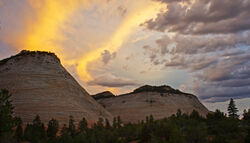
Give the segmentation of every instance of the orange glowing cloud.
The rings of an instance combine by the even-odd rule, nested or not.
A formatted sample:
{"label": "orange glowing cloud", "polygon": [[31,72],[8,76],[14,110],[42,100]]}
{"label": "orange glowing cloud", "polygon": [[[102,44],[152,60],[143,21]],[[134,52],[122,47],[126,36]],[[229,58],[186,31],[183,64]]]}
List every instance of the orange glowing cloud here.
{"label": "orange glowing cloud", "polygon": [[105,50],[110,50],[108,51],[113,52],[120,48],[124,42],[128,39],[129,36],[135,32],[138,27],[139,29],[139,25],[148,19],[153,17],[157,11],[161,9],[163,7],[158,3],[148,1],[147,3],[146,1],[142,4],[137,6],[135,11],[133,11],[126,16],[122,23],[119,27],[112,35],[109,41],[105,42],[104,43],[101,47],[94,50],[89,53],[86,53],[83,57],[79,62],[79,64],[77,68],[77,71],[80,76],[81,80],[86,81],[92,80],[93,79],[87,69],[88,63],[98,59],[100,57],[100,53],[101,53]]}
{"label": "orange glowing cloud", "polygon": [[57,53],[62,59],[63,63],[64,61],[65,63],[64,58],[65,53],[63,53],[62,49],[58,43],[59,43],[64,40],[66,40],[61,33],[60,30],[64,28],[64,24],[69,18],[77,9],[81,7],[81,8],[85,6],[88,1],[89,0],[47,0],[41,1],[33,0],[29,0],[29,3],[34,10],[35,10],[36,18],[31,19],[27,20],[27,29],[19,38],[18,43],[16,47],[18,49],[22,49],[24,48],[28,50],[38,50],[49,51]]}

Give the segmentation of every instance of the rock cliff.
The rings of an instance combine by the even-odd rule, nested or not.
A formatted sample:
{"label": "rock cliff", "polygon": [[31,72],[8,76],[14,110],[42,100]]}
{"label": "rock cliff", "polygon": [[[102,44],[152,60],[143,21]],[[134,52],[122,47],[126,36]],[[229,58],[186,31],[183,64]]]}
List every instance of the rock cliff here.
{"label": "rock cliff", "polygon": [[14,113],[18,116],[20,116],[25,123],[31,122],[37,114],[41,117],[42,121],[47,122],[52,118],[56,118],[61,123],[68,123],[69,116],[72,115],[77,123],[84,116],[89,122],[93,122],[97,121],[99,117],[106,118],[112,121],[112,115],[107,111],[90,96],[65,69],[61,64],[60,61],[55,54],[46,52],[32,51],[23,51],[18,54],[9,58],[0,61],[0,89],[4,88],[9,90],[12,94],[13,105],[15,106]]}

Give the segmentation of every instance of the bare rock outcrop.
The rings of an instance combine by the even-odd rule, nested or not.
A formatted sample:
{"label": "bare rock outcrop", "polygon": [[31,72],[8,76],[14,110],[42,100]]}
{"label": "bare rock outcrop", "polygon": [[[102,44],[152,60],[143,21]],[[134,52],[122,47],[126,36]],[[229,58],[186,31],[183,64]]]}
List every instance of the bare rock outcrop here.
{"label": "bare rock outcrop", "polygon": [[136,123],[140,120],[145,120],[146,116],[152,115],[156,119],[161,119],[165,117],[168,117],[176,113],[179,108],[183,113],[187,113],[189,114],[194,110],[198,111],[203,117],[209,112],[207,108],[202,104],[200,102],[197,97],[191,94],[181,92],[181,91],[174,89],[169,86],[152,86],[146,85],[134,90],[133,92],[126,94],[113,97],[111,96],[103,98],[98,98],[97,101],[107,109],[111,113],[115,116],[120,116],[123,122],[127,123],[130,122]]}
{"label": "bare rock outcrop", "polygon": [[9,58],[0,61],[0,89],[4,88],[9,90],[12,94],[13,105],[15,106],[14,112],[16,116],[20,116],[25,123],[31,122],[37,114],[41,117],[42,121],[47,122],[52,118],[56,119],[61,123],[68,123],[68,119],[71,114],[77,123],[84,117],[90,122],[96,122],[99,117],[105,118],[112,120],[113,116],[92,98],[77,82],[66,70],[61,64],[60,61],[55,54],[46,52],[23,51],[18,54]]}

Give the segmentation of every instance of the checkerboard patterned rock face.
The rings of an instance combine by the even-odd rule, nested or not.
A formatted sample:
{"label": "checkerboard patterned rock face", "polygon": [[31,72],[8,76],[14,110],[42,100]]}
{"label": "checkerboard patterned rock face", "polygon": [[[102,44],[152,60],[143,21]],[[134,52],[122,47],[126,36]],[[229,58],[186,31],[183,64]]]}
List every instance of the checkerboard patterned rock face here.
{"label": "checkerboard patterned rock face", "polygon": [[20,116],[25,123],[31,122],[37,114],[41,117],[42,121],[47,122],[52,118],[56,118],[61,124],[68,123],[69,116],[72,115],[77,123],[84,116],[90,123],[97,121],[99,117],[106,118],[112,120],[112,115],[107,111],[92,98],[77,82],[66,70],[61,64],[59,59],[53,53],[23,51],[17,55],[7,59],[0,61],[0,89],[4,88],[9,90],[12,94],[13,105],[15,106],[14,113],[18,116]]}
{"label": "checkerboard patterned rock face", "polygon": [[114,97],[100,98],[96,100],[107,109],[111,113],[115,116],[120,116],[123,122],[131,122],[136,123],[140,120],[145,120],[146,116],[153,115],[154,119],[161,119],[165,117],[168,117],[176,113],[179,108],[183,112],[181,113],[186,113],[190,114],[194,110],[198,111],[203,117],[209,112],[207,108],[202,104],[200,102],[196,96],[189,94],[180,92],[179,90],[175,90],[168,86],[162,86],[160,87],[156,87],[152,89],[144,91],[144,89],[140,88],[131,93]]}

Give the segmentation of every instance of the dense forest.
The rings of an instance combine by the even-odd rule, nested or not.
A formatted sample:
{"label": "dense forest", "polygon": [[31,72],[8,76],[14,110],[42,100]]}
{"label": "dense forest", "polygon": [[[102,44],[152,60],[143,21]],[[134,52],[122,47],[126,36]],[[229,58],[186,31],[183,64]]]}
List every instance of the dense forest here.
{"label": "dense forest", "polygon": [[170,117],[159,120],[154,120],[153,116],[146,117],[145,121],[138,121],[138,123],[130,123],[124,124],[120,118],[121,117],[115,117],[111,124],[108,120],[100,118],[98,122],[89,127],[85,118],[83,117],[79,123],[75,123],[74,117],[70,116],[68,125],[59,126],[59,122],[55,119],[51,119],[46,125],[41,122],[39,115],[37,115],[31,124],[24,125],[20,117],[13,117],[13,110],[14,108],[10,100],[11,94],[6,90],[1,90],[0,95],[0,143],[16,143],[20,142],[41,143],[130,143],[206,143],[250,143],[250,110],[244,112],[242,119],[239,119],[237,108],[233,99],[231,99],[228,108],[228,115],[218,110],[210,113],[205,117],[200,116],[195,110],[189,115],[181,112],[179,109],[176,114]]}

